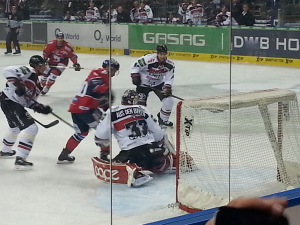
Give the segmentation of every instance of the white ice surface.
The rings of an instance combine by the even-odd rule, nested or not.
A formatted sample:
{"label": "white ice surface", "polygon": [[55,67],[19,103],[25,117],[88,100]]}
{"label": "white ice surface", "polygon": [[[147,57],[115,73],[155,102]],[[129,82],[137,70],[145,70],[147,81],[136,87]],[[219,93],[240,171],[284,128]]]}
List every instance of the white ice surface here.
{"label": "white ice surface", "polygon": [[[154,180],[144,187],[133,189],[117,184],[111,186],[98,180],[93,173],[91,157],[98,155],[98,150],[93,141],[93,130],[74,152],[76,159],[75,163],[71,165],[56,165],[57,157],[68,139],[73,133],[72,129],[62,122],[53,128],[47,129],[40,127],[34,146],[28,160],[34,162],[34,169],[30,171],[14,171],[14,159],[0,159],[0,225],[100,225],[113,224],[132,225],[141,224],[185,214],[177,209],[168,208],[168,204],[175,203],[175,175],[169,175],[155,176]],[[176,66],[175,75],[174,94],[183,98],[192,98],[228,94],[230,85],[230,64],[184,61],[175,61]],[[231,66],[232,74],[231,79],[233,92],[272,88],[286,88],[300,91],[299,80],[299,69],[295,68],[272,67],[243,64],[235,64]],[[75,73],[73,69],[67,69],[54,85],[48,94],[39,98],[39,102],[51,105],[55,113],[72,123],[70,115],[67,111],[69,104],[90,71],[86,70]],[[113,89],[117,96],[116,102],[120,102],[120,96],[127,88],[134,88],[131,83],[129,69],[135,58],[127,56],[112,56],[121,63],[121,70],[119,75],[113,78]],[[8,56],[0,55],[0,70],[9,65],[28,64],[29,57],[42,52],[38,51],[23,51],[21,56]],[[96,68],[101,66],[103,60],[108,58],[102,55],[79,54],[79,64],[87,68]],[[157,98],[152,94],[149,99],[148,108],[155,116],[161,107]],[[45,116],[29,111],[37,119],[44,123],[48,123],[56,119],[53,115]],[[0,115],[1,128],[0,137],[4,137],[7,127],[6,120],[1,110]],[[0,77],[0,87],[4,87],[5,79]],[[170,119],[175,121],[176,106]],[[117,153],[118,149],[114,141],[113,154]],[[111,199],[112,201],[112,215],[111,212]]]}

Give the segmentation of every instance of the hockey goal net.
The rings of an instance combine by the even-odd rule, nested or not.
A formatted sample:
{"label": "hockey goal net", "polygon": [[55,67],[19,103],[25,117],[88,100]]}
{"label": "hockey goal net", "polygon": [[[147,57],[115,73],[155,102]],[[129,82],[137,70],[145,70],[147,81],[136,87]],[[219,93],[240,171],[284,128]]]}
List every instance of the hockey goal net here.
{"label": "hockey goal net", "polygon": [[177,167],[177,200],[181,208],[189,212],[211,208],[226,204],[232,199],[241,196],[262,196],[298,187],[300,182],[300,117],[296,94],[292,91],[276,89],[265,90],[224,96],[187,100],[178,103],[177,112],[176,148],[178,160]]}

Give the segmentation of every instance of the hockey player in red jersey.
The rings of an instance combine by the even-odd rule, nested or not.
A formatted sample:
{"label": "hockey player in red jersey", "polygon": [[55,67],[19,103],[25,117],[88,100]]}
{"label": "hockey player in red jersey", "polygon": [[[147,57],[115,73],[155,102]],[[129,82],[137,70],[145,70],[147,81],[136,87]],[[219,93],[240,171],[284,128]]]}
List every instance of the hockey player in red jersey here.
{"label": "hockey player in red jersey", "polygon": [[43,87],[42,94],[44,95],[48,92],[51,87],[55,82],[57,77],[61,75],[65,68],[63,67],[68,67],[69,59],[73,62],[73,66],[76,72],[81,70],[80,64],[78,62],[78,58],[72,47],[68,42],[64,40],[64,33],[58,32],[56,35],[56,40],[50,41],[46,46],[43,52],[44,59],[48,61],[48,67],[45,71],[43,76],[41,78],[41,83]]}
{"label": "hockey player in red jersey", "polygon": [[[112,182],[121,183],[127,183],[129,187],[138,187],[153,179],[141,170],[148,170],[157,173],[162,173],[169,169],[172,164],[173,158],[168,148],[165,148],[164,144],[166,136],[164,132],[158,124],[154,122],[149,111],[143,106],[137,104],[139,97],[137,92],[133,90],[126,90],[122,97],[121,105],[115,106],[108,110],[105,118],[97,127],[95,135],[95,139],[96,145],[100,146],[102,150],[109,151],[110,145],[111,128],[113,134],[116,139],[121,150],[117,156],[112,159],[112,168],[113,174]],[[95,174],[100,180],[109,181],[105,171],[108,163],[96,157],[92,158]]]}
{"label": "hockey player in red jersey", "polygon": [[[1,157],[8,157],[16,155],[15,166],[17,170],[24,170],[31,169],[34,164],[26,160],[31,151],[36,136],[38,132],[38,127],[35,122],[35,121],[30,115],[25,108],[33,109],[36,113],[48,114],[52,112],[51,107],[35,102],[40,93],[41,87],[38,76],[42,75],[46,67],[43,57],[35,55],[30,58],[29,62],[30,66],[17,65],[4,68],[3,74],[7,81],[4,90],[0,94],[0,98],[1,108],[6,117],[9,127],[8,131],[3,139],[3,145],[0,154]],[[17,147],[17,151],[12,149],[18,138],[19,137],[19,141]],[[19,136],[21,130],[23,134]]]}
{"label": "hockey player in red jersey", "polygon": [[110,77],[113,77],[119,69],[120,67],[119,63],[112,58],[109,60],[105,60],[102,65],[103,68],[96,69],[91,71],[89,75],[83,83],[80,90],[73,100],[69,108],[69,111],[71,114],[74,126],[75,132],[68,140],[65,147],[62,151],[58,158],[58,164],[69,163],[74,163],[75,157],[70,155],[72,152],[78,145],[88,134],[91,128],[96,128],[103,113],[98,109],[100,108],[104,111],[108,110],[109,104],[109,95]]}

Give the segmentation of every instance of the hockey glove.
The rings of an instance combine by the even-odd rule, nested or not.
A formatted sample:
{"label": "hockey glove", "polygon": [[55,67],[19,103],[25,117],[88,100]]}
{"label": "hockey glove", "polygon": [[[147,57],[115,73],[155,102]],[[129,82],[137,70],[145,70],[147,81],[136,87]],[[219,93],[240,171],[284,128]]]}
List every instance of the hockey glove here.
{"label": "hockey glove", "polygon": [[137,86],[139,86],[141,83],[141,79],[140,74],[136,73],[132,74],[131,75],[132,79],[132,83]]}
{"label": "hockey glove", "polygon": [[166,96],[172,95],[172,89],[170,85],[164,85],[162,88],[162,94],[164,94]]}
{"label": "hockey glove", "polygon": [[14,84],[16,88],[15,92],[18,96],[22,96],[26,93],[26,89],[25,85],[22,81],[18,80],[17,79],[14,83]]}
{"label": "hockey glove", "polygon": [[35,112],[43,114],[48,114],[52,112],[52,108],[50,106],[41,104],[39,103],[35,103],[34,105],[29,108],[33,109]]}
{"label": "hockey glove", "polygon": [[81,69],[81,67],[79,63],[74,63],[73,66],[75,70],[76,71],[80,71]]}

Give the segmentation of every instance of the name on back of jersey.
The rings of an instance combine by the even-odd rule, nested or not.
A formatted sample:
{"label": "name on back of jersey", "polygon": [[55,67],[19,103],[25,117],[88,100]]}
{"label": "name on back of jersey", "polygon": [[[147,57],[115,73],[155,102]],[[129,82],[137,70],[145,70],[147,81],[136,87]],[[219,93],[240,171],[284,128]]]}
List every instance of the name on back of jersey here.
{"label": "name on back of jersey", "polygon": [[144,118],[145,114],[144,110],[140,109],[142,108],[133,107],[134,108],[130,108],[122,109],[116,112],[116,115],[117,119],[130,115],[136,115],[143,116]]}

